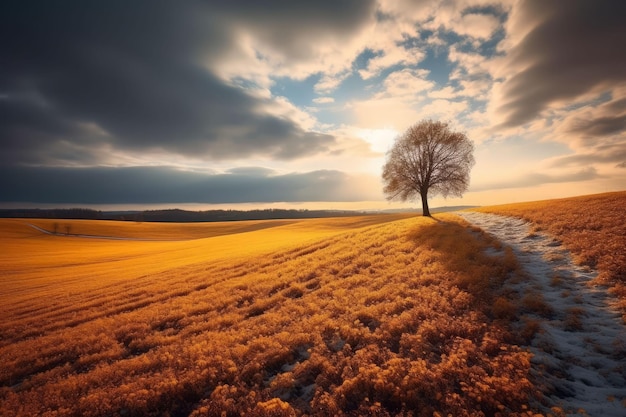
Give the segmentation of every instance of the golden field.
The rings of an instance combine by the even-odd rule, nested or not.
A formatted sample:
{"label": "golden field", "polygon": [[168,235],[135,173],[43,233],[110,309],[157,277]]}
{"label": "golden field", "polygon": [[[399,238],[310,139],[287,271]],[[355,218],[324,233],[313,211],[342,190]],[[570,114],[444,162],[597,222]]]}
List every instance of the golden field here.
{"label": "golden field", "polygon": [[494,206],[477,209],[479,211],[519,217],[531,222],[535,231],[544,231],[562,241],[565,247],[573,253],[575,262],[598,271],[597,281],[610,287],[612,293],[619,297],[619,306],[623,313],[623,318],[626,322],[626,192],[614,192],[570,198]]}
{"label": "golden field", "polygon": [[[46,235],[27,226],[25,220],[2,220],[0,264],[0,416],[189,416],[400,415],[430,416],[533,415],[533,405],[542,398],[529,379],[530,354],[516,345],[520,338],[509,329],[509,322],[516,314],[516,302],[501,288],[520,271],[512,252],[452,215],[440,214],[435,219],[394,215],[309,220],[176,225],[72,221],[69,233],[167,240],[143,241],[94,239]],[[53,221],[39,220],[30,222],[53,231]]]}
{"label": "golden field", "polygon": [[[78,220],[0,220],[0,244],[3,248],[0,258],[0,304],[10,305],[15,296],[24,290],[27,297],[41,297],[47,295],[46,291],[65,291],[72,294],[74,286],[80,291],[118,281],[126,281],[196,263],[217,262],[247,257],[295,246],[355,228],[409,216],[400,214],[391,217],[369,216],[337,219],[278,220],[213,223],[186,223],[182,224],[160,223],[144,223]],[[77,238],[64,236],[49,236],[27,226],[27,222],[52,232],[56,222],[59,226],[59,234],[63,234],[68,226],[71,234],[96,235],[135,239],[147,239],[152,241],[133,241]]]}

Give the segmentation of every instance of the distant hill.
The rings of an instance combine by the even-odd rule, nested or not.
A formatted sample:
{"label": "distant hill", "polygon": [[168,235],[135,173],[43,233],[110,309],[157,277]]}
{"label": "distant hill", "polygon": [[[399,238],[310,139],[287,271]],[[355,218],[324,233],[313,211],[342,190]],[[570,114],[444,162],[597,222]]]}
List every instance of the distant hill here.
{"label": "distant hill", "polygon": [[68,209],[0,209],[0,218],[44,218],[67,219],[105,219],[105,213],[91,209],[81,208],[70,208]]}
{"label": "distant hill", "polygon": [[313,210],[272,209],[241,211],[237,210],[224,210],[190,211],[178,209],[133,211],[101,211],[79,208],[69,209],[0,209],[0,218],[44,218],[67,219],[87,219],[150,222],[205,222],[276,219],[295,219],[352,216],[367,214],[363,211]]}
{"label": "distant hill", "polygon": [[[192,211],[177,209],[153,210],[101,211],[85,208],[70,208],[68,209],[0,209],[0,218],[44,218],[67,219],[87,219],[150,222],[210,222],[248,220],[287,219],[317,218],[355,216],[369,214],[412,213],[421,214],[422,210],[413,208],[404,209],[372,210],[355,211],[349,210],[324,210],[264,209],[241,211],[243,210],[220,210]],[[450,206],[431,209],[433,213],[454,211],[477,206]]]}

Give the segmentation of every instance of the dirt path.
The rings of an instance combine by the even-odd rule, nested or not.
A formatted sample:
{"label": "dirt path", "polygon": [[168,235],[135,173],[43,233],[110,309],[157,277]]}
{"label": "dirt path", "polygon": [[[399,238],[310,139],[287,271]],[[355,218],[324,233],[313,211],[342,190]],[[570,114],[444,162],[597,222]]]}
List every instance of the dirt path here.
{"label": "dirt path", "polygon": [[626,330],[616,309],[611,307],[611,298],[606,293],[605,288],[590,285],[596,273],[574,265],[568,251],[562,247],[558,241],[549,236],[531,232],[529,224],[520,219],[476,212],[456,212],[464,219],[496,237],[503,243],[512,247],[519,261],[531,280],[513,285],[523,298],[525,294],[540,294],[552,311],[547,317],[541,317],[542,329],[534,339],[530,348],[534,355],[533,366],[537,381],[547,387],[547,396],[554,406],[559,406],[572,415],[620,417],[626,416]]}

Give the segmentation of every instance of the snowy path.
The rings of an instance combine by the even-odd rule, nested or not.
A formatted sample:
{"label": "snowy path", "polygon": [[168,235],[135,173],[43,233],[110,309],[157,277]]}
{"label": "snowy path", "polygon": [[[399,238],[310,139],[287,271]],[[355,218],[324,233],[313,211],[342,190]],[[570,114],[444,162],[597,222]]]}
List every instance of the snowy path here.
{"label": "snowy path", "polygon": [[593,416],[626,417],[626,330],[617,311],[610,306],[610,299],[604,288],[590,285],[589,281],[595,276],[594,272],[586,270],[573,264],[569,252],[560,246],[558,241],[544,234],[532,233],[528,223],[516,218],[473,212],[456,212],[464,219],[499,239],[502,243],[511,246],[529,278],[526,282],[512,284],[514,289],[520,293],[520,298],[530,294],[540,294],[553,311],[547,318],[541,318],[542,329],[534,339],[530,348],[534,355],[533,366],[540,383],[545,384],[550,391],[547,395],[553,406],[561,406],[567,413]]}

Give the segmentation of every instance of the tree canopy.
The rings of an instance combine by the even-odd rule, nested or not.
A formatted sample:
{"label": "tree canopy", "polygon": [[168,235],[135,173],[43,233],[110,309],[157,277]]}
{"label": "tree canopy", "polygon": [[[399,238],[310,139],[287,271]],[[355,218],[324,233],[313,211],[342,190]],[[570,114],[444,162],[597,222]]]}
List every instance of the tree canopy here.
{"label": "tree canopy", "polygon": [[430,216],[427,198],[429,193],[445,197],[452,196],[462,196],[469,186],[469,173],[474,164],[473,149],[473,144],[464,133],[452,131],[448,123],[429,120],[424,120],[410,127],[401,135],[397,138],[392,148],[388,153],[382,176],[384,184],[384,192],[389,200],[397,200],[406,201],[421,198],[424,216]]}

